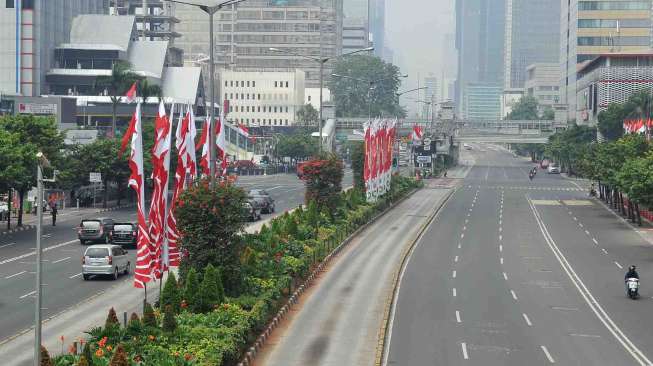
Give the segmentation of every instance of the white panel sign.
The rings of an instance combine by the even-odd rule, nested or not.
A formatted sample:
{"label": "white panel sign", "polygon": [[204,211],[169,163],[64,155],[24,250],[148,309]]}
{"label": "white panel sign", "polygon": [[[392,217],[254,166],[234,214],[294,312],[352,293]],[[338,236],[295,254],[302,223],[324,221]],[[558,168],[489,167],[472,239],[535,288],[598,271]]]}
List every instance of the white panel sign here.
{"label": "white panel sign", "polygon": [[27,103],[18,103],[18,114],[26,114],[47,115],[52,115],[57,114],[57,104]]}
{"label": "white panel sign", "polygon": [[89,181],[92,183],[101,183],[102,181],[101,177],[101,173],[94,172],[90,172],[92,173],[89,173]]}

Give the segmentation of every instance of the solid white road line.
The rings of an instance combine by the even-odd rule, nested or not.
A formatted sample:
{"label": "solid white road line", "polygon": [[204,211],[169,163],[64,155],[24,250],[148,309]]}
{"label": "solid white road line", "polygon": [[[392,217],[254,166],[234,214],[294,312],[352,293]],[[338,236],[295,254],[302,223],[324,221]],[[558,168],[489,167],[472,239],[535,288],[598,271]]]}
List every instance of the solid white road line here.
{"label": "solid white road line", "polygon": [[0,249],[5,247],[12,246],[16,244],[15,242],[11,242],[13,243],[3,244],[5,245],[0,245]]}
{"label": "solid white road line", "polygon": [[551,236],[537,209],[528,196],[527,199],[543,236],[549,247],[563,269],[577,289],[581,296],[606,328],[632,357],[642,366],[651,365],[652,363],[646,356],[623,332],[604,309],[586,286],[580,277],[575,271],[555,242]]}
{"label": "solid white road line", "polygon": [[617,262],[616,261],[614,262],[616,266],[620,269],[623,269],[623,266]]}
{"label": "solid white road line", "polygon": [[571,333],[570,336],[582,337],[593,338],[601,338],[601,336],[600,335],[582,334]]}
{"label": "solid white road line", "polygon": [[72,257],[66,257],[61,259],[51,262],[53,263],[51,264],[55,264],[69,259]]}
{"label": "solid white road line", "polygon": [[524,313],[522,315],[528,326],[532,326],[532,324],[528,316]]}
{"label": "solid white road line", "polygon": [[461,318],[460,313],[457,309],[456,312],[456,317],[457,323],[461,323]]}
{"label": "solid white road line", "polygon": [[592,240],[594,243],[594,244],[598,245],[599,244],[597,240],[594,238],[592,238]]}
{"label": "solid white road line", "polygon": [[551,355],[546,347],[542,345],[541,348],[544,353],[549,361],[551,363],[555,363],[555,361]]}
{"label": "solid white road line", "polygon": [[34,291],[30,292],[24,295],[20,296],[20,299],[24,299],[24,298],[35,294],[36,292],[37,291]]}
{"label": "solid white road line", "polygon": [[71,279],[79,276],[83,274],[82,273],[78,273],[78,274],[73,275],[69,277]]}
{"label": "solid white road line", "polygon": [[503,276],[505,280],[508,280],[507,273],[503,272]]}
{"label": "solid white road line", "polygon": [[457,273],[456,270],[453,270],[452,274],[452,278],[456,278]]}
{"label": "solid white road line", "polygon": [[510,290],[510,292],[514,300],[518,300],[516,293],[512,290]]}
{"label": "solid white road line", "polygon": [[457,297],[457,292],[455,286],[452,290],[453,297]]}
{"label": "solid white road line", "polygon": [[26,271],[21,271],[21,272],[13,274],[13,275],[6,276],[5,279],[9,279],[20,275],[26,273]]}
{"label": "solid white road line", "polygon": [[467,347],[465,342],[462,342],[461,344],[463,357],[465,360],[469,359],[468,353],[467,351]]}

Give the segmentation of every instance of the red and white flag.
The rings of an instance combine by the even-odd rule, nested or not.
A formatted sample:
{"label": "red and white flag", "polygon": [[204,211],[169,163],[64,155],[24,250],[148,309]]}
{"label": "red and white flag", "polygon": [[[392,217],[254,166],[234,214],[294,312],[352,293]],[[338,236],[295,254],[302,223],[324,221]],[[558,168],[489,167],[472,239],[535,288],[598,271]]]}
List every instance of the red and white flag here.
{"label": "red and white flag", "polygon": [[125,96],[126,100],[127,103],[131,103],[135,101],[137,92],[137,82],[134,82],[128,91],[127,91]]}
{"label": "red and white flag", "polygon": [[177,206],[179,197],[184,189],[186,182],[186,166],[188,159],[188,155],[186,152],[186,146],[190,115],[180,111],[178,125],[177,125],[175,145],[178,153],[177,160],[177,166],[175,174],[175,186],[171,203],[170,202],[167,220],[167,229],[168,253],[170,266],[179,266],[180,255],[178,246],[179,234],[177,227],[176,218],[173,212]]}
{"label": "red and white flag", "polygon": [[228,162],[227,162],[226,139],[225,135],[226,133],[226,126],[224,122],[225,120],[224,107],[220,112],[220,119],[216,121],[216,135],[217,155],[221,160],[220,170],[219,174],[226,177]]}
{"label": "red and white flag", "polygon": [[170,120],[167,118],[164,103],[160,102],[159,111],[155,121],[155,142],[152,151],[152,163],[153,169],[152,178],[154,184],[149,215],[149,229],[151,244],[151,249],[154,265],[153,273],[156,278],[161,278],[162,273],[168,268],[166,234],[166,220],[167,198],[170,154],[171,142],[171,129]]}
{"label": "red and white flag", "polygon": [[134,281],[134,286],[138,288],[143,288],[145,284],[151,280],[152,266],[152,256],[150,250],[150,239],[144,212],[144,180],[143,157],[142,131],[141,118],[141,105],[139,102],[132,118],[128,131],[131,142],[131,153],[129,161],[129,165],[131,173],[129,180],[129,186],[136,191],[137,201],[137,211],[138,233],[136,263]]}
{"label": "red and white flag", "polygon": [[421,127],[416,125],[413,128],[412,136],[411,136],[413,141],[417,141],[422,140],[423,135],[423,131]]}
{"label": "red and white flag", "polygon": [[211,122],[209,118],[207,118],[204,124],[201,137],[199,142],[197,146],[196,145],[196,150],[202,149],[202,154],[200,159],[199,164],[202,168],[203,175],[210,176],[210,140],[209,136],[210,134]]}
{"label": "red and white flag", "polygon": [[187,130],[185,146],[186,148],[187,158],[186,171],[191,181],[197,177],[197,160],[196,155],[195,140],[197,135],[197,131],[195,123],[195,118],[193,110],[192,105],[188,105],[188,130]]}

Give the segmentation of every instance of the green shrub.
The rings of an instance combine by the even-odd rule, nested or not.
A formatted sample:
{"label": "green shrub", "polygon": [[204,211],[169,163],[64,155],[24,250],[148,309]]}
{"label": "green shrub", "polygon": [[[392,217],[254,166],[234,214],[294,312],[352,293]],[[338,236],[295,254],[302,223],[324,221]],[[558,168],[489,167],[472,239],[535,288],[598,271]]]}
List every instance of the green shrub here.
{"label": "green shrub", "polygon": [[205,269],[203,279],[200,288],[198,299],[198,309],[205,312],[211,310],[215,305],[219,305],[224,299],[224,293],[220,272],[210,264]]}
{"label": "green shrub", "polygon": [[187,273],[184,285],[184,290],[183,299],[187,305],[190,311],[198,311],[197,307],[199,294],[200,285],[197,272],[195,268],[191,268]]}
{"label": "green shrub", "polygon": [[75,365],[76,366],[90,366],[88,361],[86,357],[83,354],[79,359]]}
{"label": "green shrub", "polygon": [[149,302],[144,302],[143,316],[142,321],[144,326],[151,327],[157,327],[157,322],[156,317],[154,313],[154,310]]}
{"label": "green shrub", "polygon": [[113,307],[109,310],[105,323],[105,328],[116,327],[114,326],[119,326],[119,321],[117,317],[116,313]]}
{"label": "green shrub", "polygon": [[177,327],[176,319],[175,318],[175,314],[171,305],[166,305],[165,307],[162,326],[162,329],[167,332],[174,332]]}
{"label": "green shrub", "polygon": [[125,350],[122,344],[119,344],[116,348],[109,364],[109,366],[129,366],[129,364]]}
{"label": "green shrub", "polygon": [[178,284],[175,276],[173,272],[168,272],[168,277],[161,293],[160,300],[160,309],[165,309],[169,304],[175,313],[179,313],[180,300],[181,302],[179,291]]}

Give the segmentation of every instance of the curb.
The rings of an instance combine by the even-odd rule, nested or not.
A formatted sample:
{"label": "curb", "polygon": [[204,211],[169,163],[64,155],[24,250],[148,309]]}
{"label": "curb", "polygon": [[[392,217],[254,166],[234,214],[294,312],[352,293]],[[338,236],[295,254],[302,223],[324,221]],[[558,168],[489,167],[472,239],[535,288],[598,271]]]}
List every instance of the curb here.
{"label": "curb", "polygon": [[25,231],[33,229],[37,228],[36,227],[36,226],[31,224],[29,225],[25,225],[11,229],[7,231],[0,232],[0,235],[12,234],[13,233]]}
{"label": "curb", "polygon": [[265,329],[256,339],[252,346],[249,347],[241,361],[237,366],[251,366],[262,348],[273,333],[276,328],[288,314],[294,305],[298,303],[301,296],[309,288],[320,273],[324,271],[327,266],[335,256],[341,252],[353,239],[387,213],[410,197],[416,192],[420,190],[420,187],[409,192],[404,196],[381,212],[371,218],[370,221],[362,225],[346,238],[335,248],[324,259],[313,271],[291,296],[281,309],[277,313]]}
{"label": "curb", "polygon": [[425,232],[441,211],[443,207],[447,204],[452,196],[457,192],[459,187],[455,187],[442,199],[439,205],[422,225],[417,234],[410,244],[404,250],[401,256],[401,260],[393,275],[392,286],[392,290],[385,302],[384,317],[378,335],[378,340],[375,359],[375,366],[382,366],[386,356],[386,340],[388,336],[390,320],[392,313],[396,306],[400,276],[406,265],[411,254],[419,241]]}

